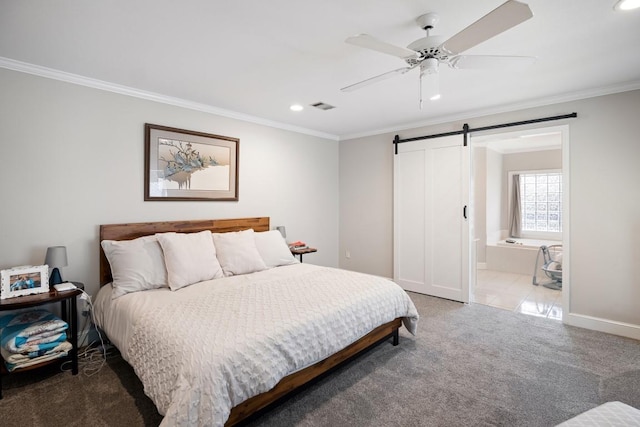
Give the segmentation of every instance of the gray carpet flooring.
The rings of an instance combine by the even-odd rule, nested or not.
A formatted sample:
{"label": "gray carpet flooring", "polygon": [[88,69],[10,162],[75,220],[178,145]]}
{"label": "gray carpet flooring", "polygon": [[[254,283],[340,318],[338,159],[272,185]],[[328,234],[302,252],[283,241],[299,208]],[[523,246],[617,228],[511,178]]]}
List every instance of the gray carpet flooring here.
{"label": "gray carpet flooring", "polygon": [[[414,337],[402,329],[399,347],[383,343],[250,422],[252,426],[551,426],[607,401],[618,400],[640,409],[640,341],[563,325],[559,322],[510,312],[477,304],[467,305],[411,293],[421,316],[418,335]],[[156,426],[162,420],[130,366],[116,355],[95,376],[73,375],[47,368],[3,377],[4,400],[0,400],[0,425],[8,426]]]}

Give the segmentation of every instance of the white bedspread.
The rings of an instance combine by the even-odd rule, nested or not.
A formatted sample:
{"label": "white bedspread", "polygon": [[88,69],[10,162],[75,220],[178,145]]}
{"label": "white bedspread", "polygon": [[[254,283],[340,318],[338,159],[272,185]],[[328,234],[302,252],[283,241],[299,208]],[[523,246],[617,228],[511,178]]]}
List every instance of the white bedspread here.
{"label": "white bedspread", "polygon": [[[163,289],[129,294],[112,301],[100,293],[95,303],[98,322],[133,367],[144,385],[146,393],[165,417],[162,426],[223,425],[228,418],[231,408],[251,397],[271,389],[284,377],[323,359],[347,346],[380,325],[402,316],[409,332],[415,333],[418,317],[415,306],[404,291],[396,284],[384,278],[307,264],[297,264],[256,273],[204,282],[173,292]],[[118,323],[115,318],[125,319],[126,326]]]}
{"label": "white bedspread", "polygon": [[640,410],[618,401],[610,401],[589,410],[577,416],[557,425],[557,427],[636,427],[640,426]]}

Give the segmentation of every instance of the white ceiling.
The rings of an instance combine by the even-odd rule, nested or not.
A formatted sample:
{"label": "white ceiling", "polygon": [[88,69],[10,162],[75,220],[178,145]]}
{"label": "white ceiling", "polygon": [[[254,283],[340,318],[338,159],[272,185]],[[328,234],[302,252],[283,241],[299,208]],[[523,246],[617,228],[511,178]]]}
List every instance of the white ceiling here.
{"label": "white ceiling", "polygon": [[[536,64],[522,71],[457,70],[440,67],[442,99],[419,109],[419,74],[418,70],[345,94],[339,88],[406,65],[400,59],[343,43],[348,36],[364,32],[401,47],[425,35],[414,22],[416,17],[432,10],[440,15],[440,23],[432,33],[450,37],[504,2],[500,0],[323,0],[248,0],[226,1],[202,0],[145,0],[125,1],[103,0],[0,0],[0,66],[71,79],[81,75],[85,84],[108,87],[105,82],[211,109],[220,113],[340,139],[487,114],[507,110],[640,88],[640,11],[614,12],[614,0],[528,0],[534,18],[463,53],[469,54],[537,56]],[[324,112],[308,105],[320,101],[338,107]],[[288,110],[291,103],[302,103],[306,109],[297,113]]]}

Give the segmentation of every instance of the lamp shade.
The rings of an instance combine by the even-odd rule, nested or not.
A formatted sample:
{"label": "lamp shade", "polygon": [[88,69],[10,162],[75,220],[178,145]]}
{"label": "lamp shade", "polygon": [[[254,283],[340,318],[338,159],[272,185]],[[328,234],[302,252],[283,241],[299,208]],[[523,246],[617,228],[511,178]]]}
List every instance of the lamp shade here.
{"label": "lamp shade", "polygon": [[51,275],[49,279],[49,285],[52,286],[63,282],[60,272],[59,268],[67,266],[67,254],[65,246],[56,246],[47,248],[47,254],[46,252],[45,262],[49,267],[53,269]]}
{"label": "lamp shade", "polygon": [[67,252],[65,246],[55,246],[53,247],[48,247],[46,252],[45,263],[51,268],[58,268],[67,266]]}

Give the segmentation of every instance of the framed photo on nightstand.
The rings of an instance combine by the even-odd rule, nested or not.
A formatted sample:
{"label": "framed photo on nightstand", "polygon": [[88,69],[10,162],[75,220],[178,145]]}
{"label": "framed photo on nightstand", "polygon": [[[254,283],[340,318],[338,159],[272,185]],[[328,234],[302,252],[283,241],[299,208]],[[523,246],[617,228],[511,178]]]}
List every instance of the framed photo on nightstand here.
{"label": "framed photo on nightstand", "polygon": [[49,292],[48,269],[48,265],[41,265],[39,266],[21,266],[3,270],[0,271],[0,278],[1,282],[0,293],[0,299],[4,299],[27,295]]}

